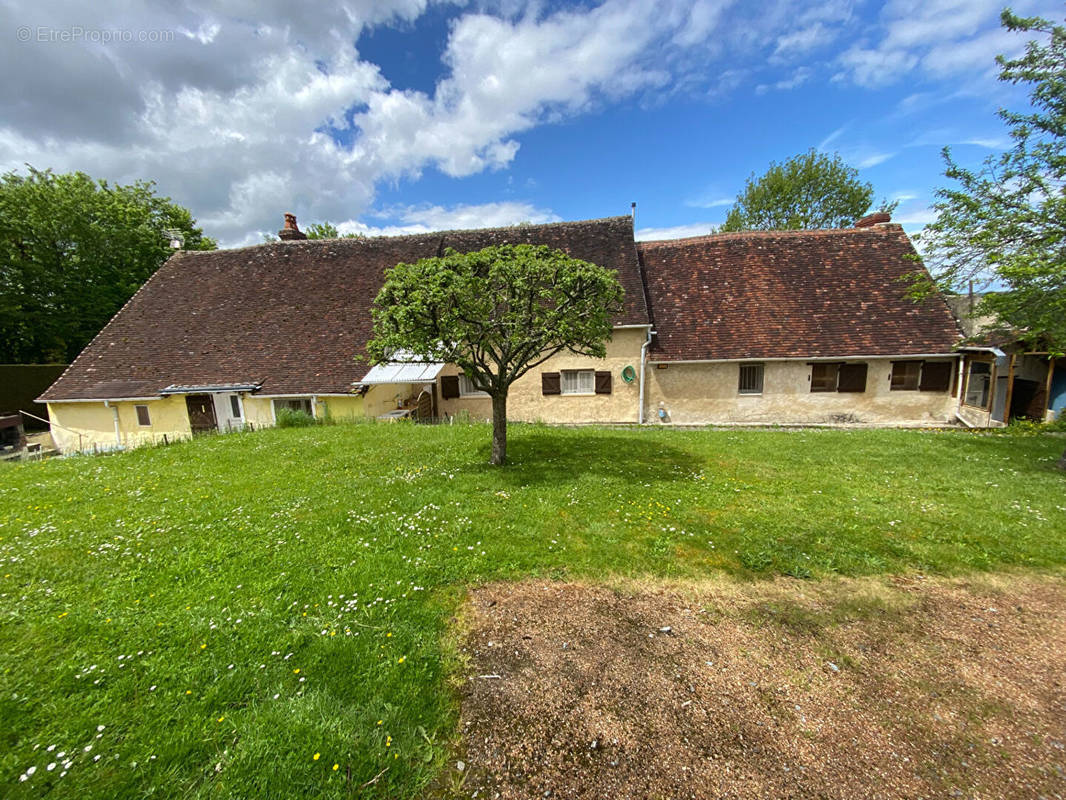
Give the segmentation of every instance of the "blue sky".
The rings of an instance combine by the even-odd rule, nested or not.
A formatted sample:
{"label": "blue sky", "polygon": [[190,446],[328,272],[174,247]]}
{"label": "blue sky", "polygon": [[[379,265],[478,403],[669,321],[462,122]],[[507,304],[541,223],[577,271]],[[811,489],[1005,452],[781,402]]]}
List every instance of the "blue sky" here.
{"label": "blue sky", "polygon": [[[0,2],[0,27],[12,41],[0,51],[7,79],[0,100],[0,168],[50,167],[118,180],[155,179],[161,191],[189,207],[208,233],[230,246],[257,242],[292,210],[303,224],[328,219],[347,231],[385,233],[623,215],[636,200],[638,231],[645,238],[700,234],[720,222],[748,175],[810,148],[840,154],[882,197],[901,200],[896,218],[913,231],[929,220],[933,191],[944,182],[940,149],[949,144],[961,162],[975,163],[1008,144],[996,108],[1024,104],[1024,92],[997,82],[994,54],[1019,52],[1025,39],[999,28],[1000,4],[978,0],[792,3],[683,0],[655,3],[614,0],[592,3],[353,0],[311,12],[281,0],[238,0],[220,11],[214,3],[191,0],[160,6],[102,2],[88,16],[82,4]],[[1025,1],[1015,11],[1061,17],[1062,6]]]}

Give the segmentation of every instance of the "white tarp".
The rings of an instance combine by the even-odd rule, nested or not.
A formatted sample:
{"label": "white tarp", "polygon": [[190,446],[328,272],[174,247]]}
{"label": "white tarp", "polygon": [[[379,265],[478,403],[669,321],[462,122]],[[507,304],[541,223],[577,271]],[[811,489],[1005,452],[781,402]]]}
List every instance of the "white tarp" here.
{"label": "white tarp", "polygon": [[441,363],[428,363],[405,358],[410,355],[402,351],[396,353],[397,360],[373,366],[364,378],[357,383],[361,385],[396,384],[420,384],[433,382],[445,365]]}

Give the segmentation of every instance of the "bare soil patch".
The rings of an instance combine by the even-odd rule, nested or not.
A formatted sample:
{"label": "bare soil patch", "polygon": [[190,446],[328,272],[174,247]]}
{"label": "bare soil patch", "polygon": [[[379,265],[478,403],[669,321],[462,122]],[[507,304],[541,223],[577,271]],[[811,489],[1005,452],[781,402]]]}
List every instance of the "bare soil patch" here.
{"label": "bare soil patch", "polygon": [[781,579],[770,584],[608,588],[532,581],[488,586],[471,592],[461,650],[469,668],[461,687],[461,748],[439,787],[446,795],[484,798],[937,798],[1066,798],[1066,579],[1002,576],[948,581],[916,578],[806,582]]}

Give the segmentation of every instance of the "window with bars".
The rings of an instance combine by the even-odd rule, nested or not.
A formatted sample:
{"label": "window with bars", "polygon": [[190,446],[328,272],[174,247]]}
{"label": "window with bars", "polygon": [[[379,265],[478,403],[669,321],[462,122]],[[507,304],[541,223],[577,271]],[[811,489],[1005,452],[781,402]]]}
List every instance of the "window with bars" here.
{"label": "window with bars", "polygon": [[761,394],[763,389],[764,365],[761,363],[753,363],[749,364],[741,364],[739,368],[739,375],[738,392],[741,394]]}

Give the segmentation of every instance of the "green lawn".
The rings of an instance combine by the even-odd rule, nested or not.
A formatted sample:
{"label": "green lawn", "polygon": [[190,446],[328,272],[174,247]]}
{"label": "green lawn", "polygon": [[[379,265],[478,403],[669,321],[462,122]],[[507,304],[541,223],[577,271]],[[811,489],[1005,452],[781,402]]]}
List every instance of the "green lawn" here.
{"label": "green lawn", "polygon": [[1066,477],[1052,466],[1065,445],[1062,438],[897,431],[708,431],[512,428],[509,467],[488,467],[489,428],[478,425],[430,428],[399,424],[336,426],[236,434],[125,454],[28,464],[0,469],[0,795],[7,797],[412,797],[435,775],[456,737],[447,631],[468,585],[530,574],[558,578],[733,576],[743,581],[783,573],[803,578],[916,571],[947,573],[1017,567],[1058,569],[1066,560]]}

